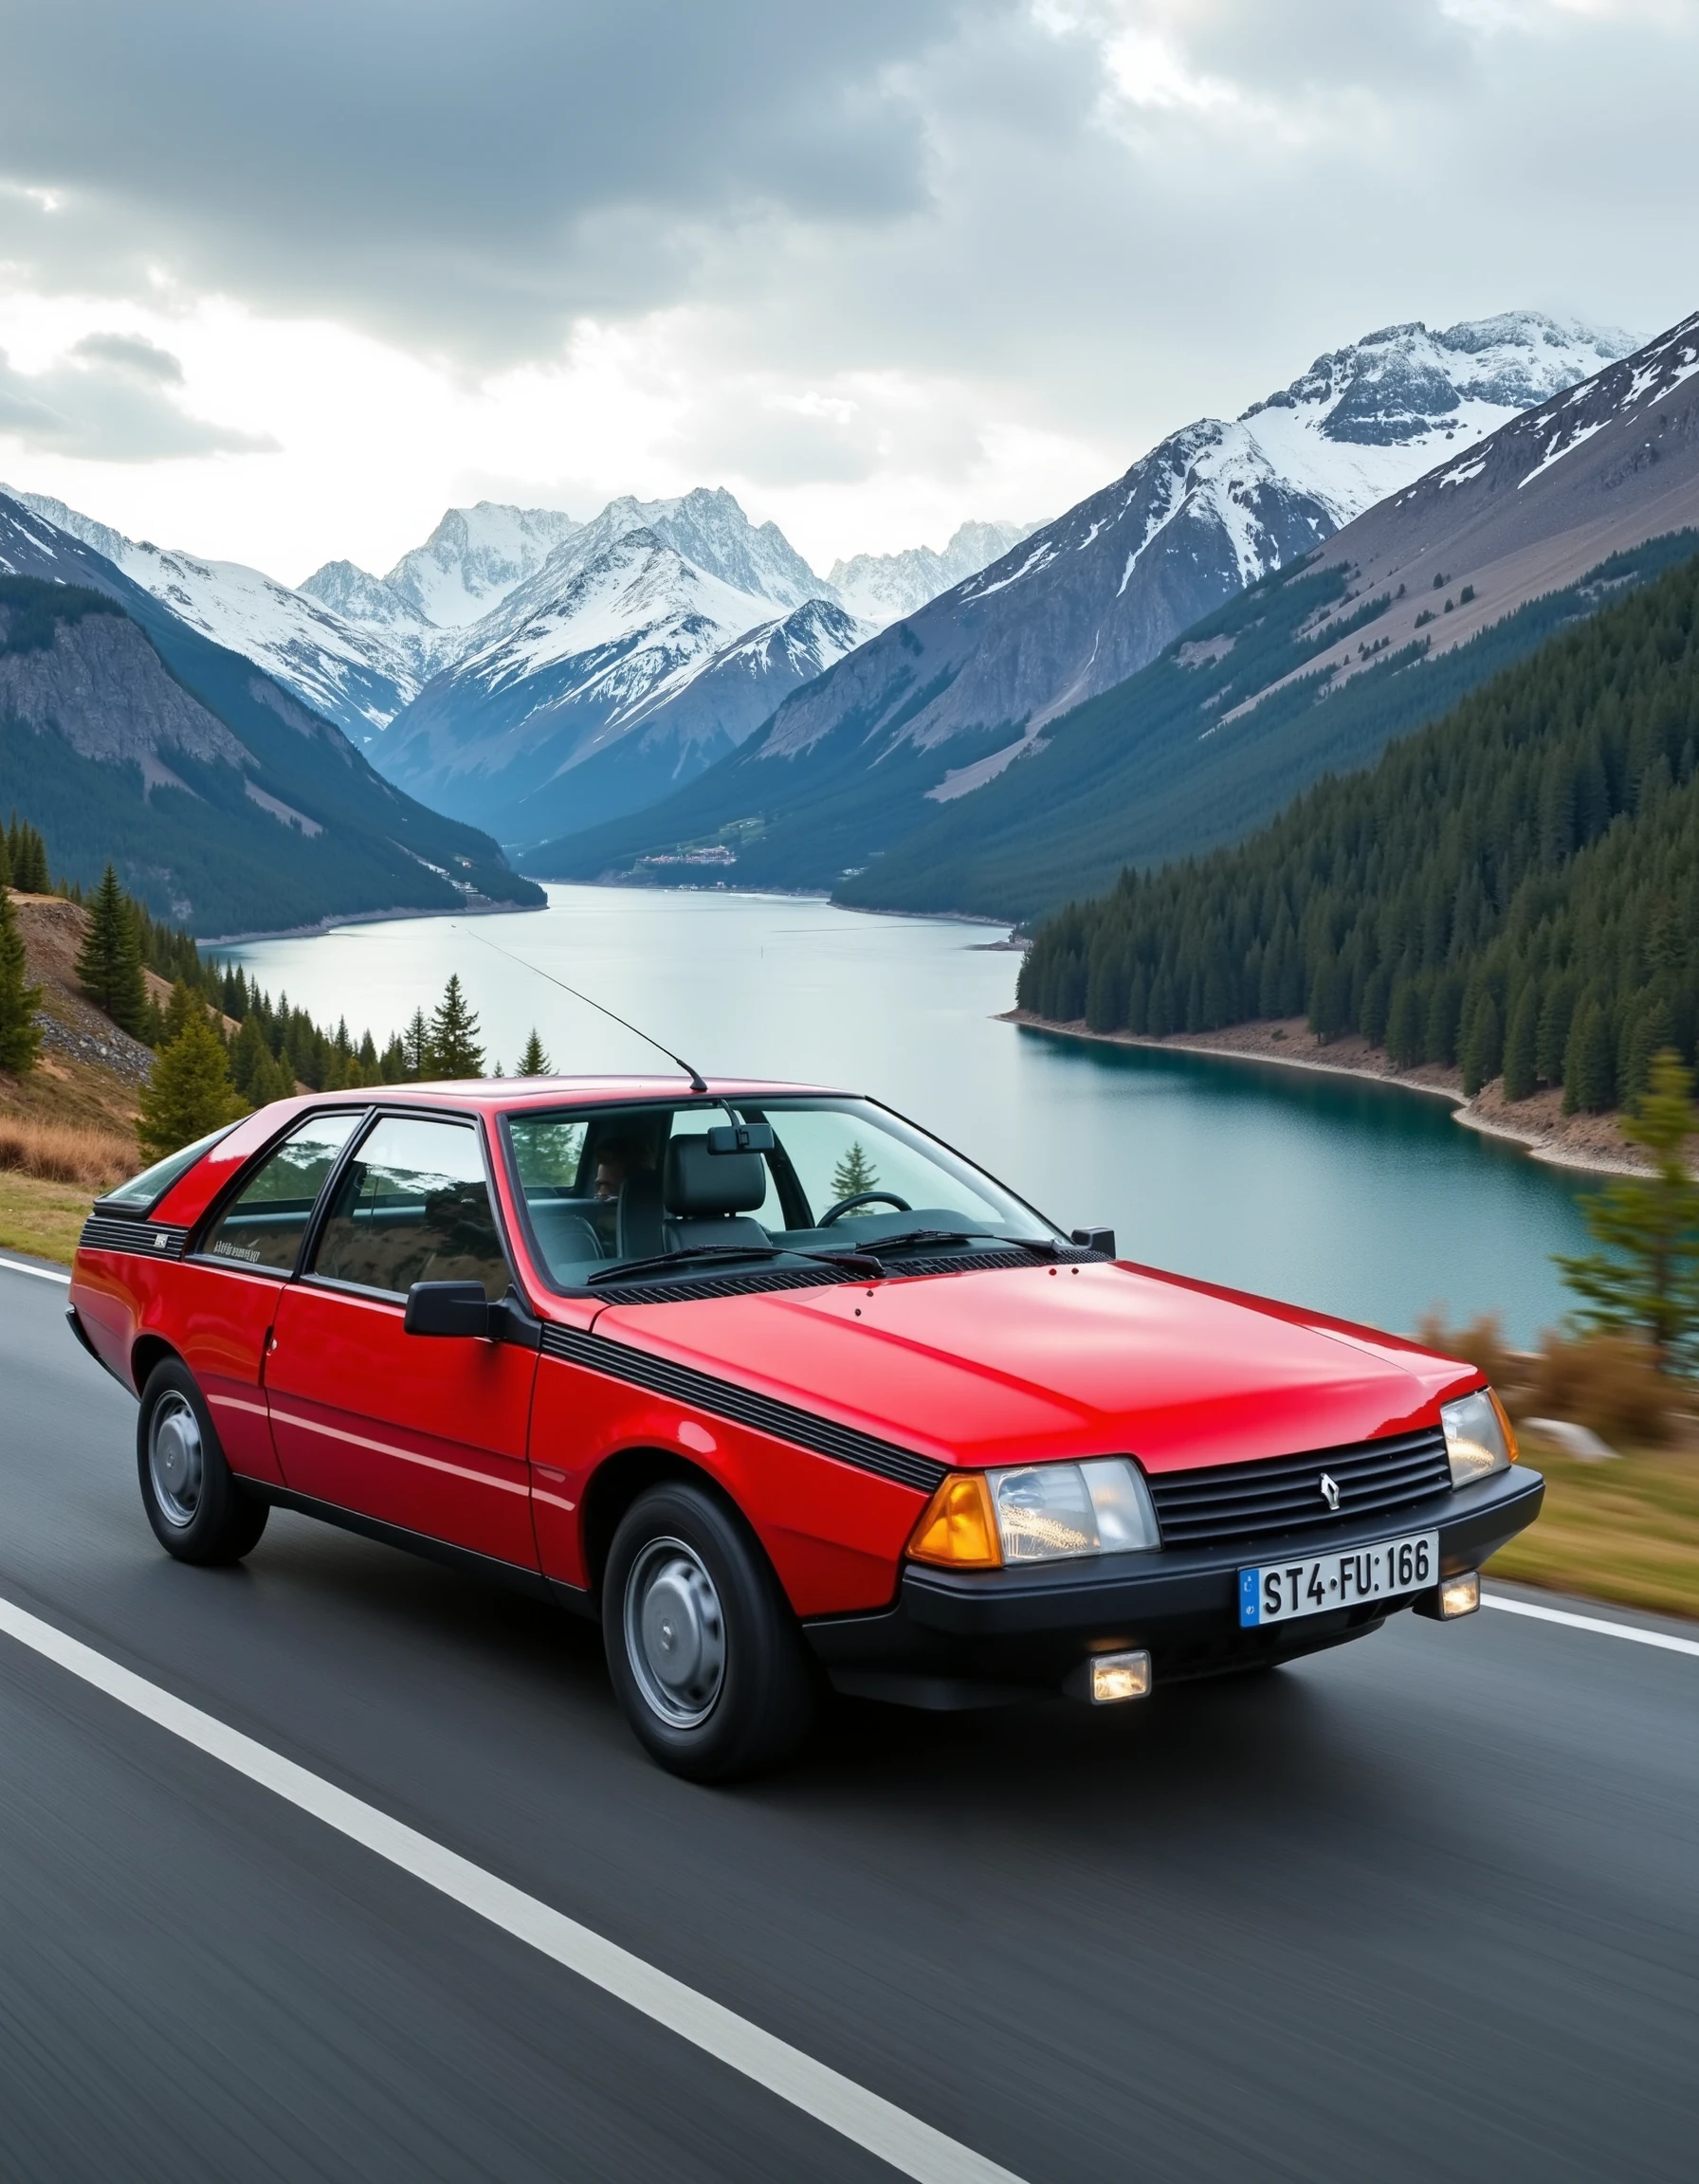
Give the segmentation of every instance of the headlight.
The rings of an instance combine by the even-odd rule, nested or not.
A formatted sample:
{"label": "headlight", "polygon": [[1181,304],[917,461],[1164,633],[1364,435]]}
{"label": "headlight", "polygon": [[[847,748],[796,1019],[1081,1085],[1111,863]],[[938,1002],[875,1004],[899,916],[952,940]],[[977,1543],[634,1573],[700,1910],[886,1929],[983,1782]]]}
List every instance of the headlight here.
{"label": "headlight", "polygon": [[1137,1465],[1123,1457],[1019,1466],[981,1474],[953,1473],[934,1494],[910,1538],[907,1554],[912,1560],[957,1567],[995,1567],[1160,1548],[1160,1531],[1146,1483]]}
{"label": "headlight", "polygon": [[1493,1391],[1486,1388],[1441,1406],[1440,1418],[1447,1444],[1452,1487],[1466,1485],[1507,1468],[1517,1458],[1514,1431]]}

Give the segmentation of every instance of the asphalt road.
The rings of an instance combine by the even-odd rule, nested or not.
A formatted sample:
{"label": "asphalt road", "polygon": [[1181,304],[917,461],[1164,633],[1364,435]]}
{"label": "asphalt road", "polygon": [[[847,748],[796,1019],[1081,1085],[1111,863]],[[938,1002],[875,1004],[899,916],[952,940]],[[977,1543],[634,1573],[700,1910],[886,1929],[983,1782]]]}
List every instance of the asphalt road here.
{"label": "asphalt road", "polygon": [[[240,1571],[183,1570],[155,1548],[136,1494],[132,1401],[71,1343],[60,1287],[0,1270],[0,1595],[611,1938],[1034,2184],[1096,2180],[1687,2179],[1694,2174],[1699,2089],[1699,1660],[1498,1613],[1448,1628],[1400,1618],[1376,1638],[1265,1679],[1173,1692],[1117,1714],[1070,1707],[941,1719],[843,1704],[783,1778],[726,1793],[678,1784],[644,1760],[613,1707],[594,1632],[561,1614],[285,1514]],[[319,1823],[0,1635],[0,2175],[9,2179],[767,2179],[889,2178],[874,2157]]]}

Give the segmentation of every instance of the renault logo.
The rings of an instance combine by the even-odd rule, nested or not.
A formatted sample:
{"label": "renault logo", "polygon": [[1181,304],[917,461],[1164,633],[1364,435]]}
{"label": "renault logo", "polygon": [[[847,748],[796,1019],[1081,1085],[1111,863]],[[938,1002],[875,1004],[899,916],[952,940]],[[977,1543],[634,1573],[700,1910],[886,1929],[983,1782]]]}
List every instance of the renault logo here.
{"label": "renault logo", "polygon": [[1319,1483],[1320,1491],[1329,1512],[1339,1511],[1341,1501],[1341,1490],[1337,1482],[1329,1474],[1322,1473]]}

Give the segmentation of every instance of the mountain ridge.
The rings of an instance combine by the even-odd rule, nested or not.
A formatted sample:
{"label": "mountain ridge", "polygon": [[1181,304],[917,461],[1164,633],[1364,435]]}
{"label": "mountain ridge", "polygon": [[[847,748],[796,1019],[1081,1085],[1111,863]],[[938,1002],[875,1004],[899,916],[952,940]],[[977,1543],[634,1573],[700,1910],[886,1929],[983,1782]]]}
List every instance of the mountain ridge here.
{"label": "mountain ridge", "polygon": [[1303,559],[1342,524],[1417,476],[1435,450],[1463,455],[1519,411],[1514,405],[1542,387],[1563,389],[1625,339],[1525,312],[1440,330],[1409,321],[1317,358],[1305,373],[1230,423],[1204,418],[1171,434],[1114,481],[791,696],[740,752],[649,811],[521,855],[523,868],[557,878],[611,870],[747,821],[738,867],[757,883],[835,887],[926,818],[928,803],[976,807],[1004,771],[1040,750],[1052,723],[1136,675],[1189,627],[1271,573]]}

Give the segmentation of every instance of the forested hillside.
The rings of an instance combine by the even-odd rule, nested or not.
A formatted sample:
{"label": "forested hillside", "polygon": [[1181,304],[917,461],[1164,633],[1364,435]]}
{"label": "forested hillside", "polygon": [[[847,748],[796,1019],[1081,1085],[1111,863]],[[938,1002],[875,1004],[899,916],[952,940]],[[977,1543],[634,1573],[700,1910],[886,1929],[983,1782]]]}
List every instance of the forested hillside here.
{"label": "forested hillside", "polygon": [[1155,1036],[1306,1012],[1322,1041],[1355,1028],[1401,1065],[1460,1062],[1468,1091],[1503,1074],[1509,1100],[1561,1083],[1569,1108],[1609,1109],[1643,1090],[1651,1054],[1671,1044],[1691,1060],[1699,1038],[1699,559],[1690,559],[1489,682],[1440,720],[1392,747],[1370,773],[1322,783],[1244,845],[1148,875],[1127,870],[1107,896],[1066,909],[1042,926],[1019,977],[1019,1004],[1050,1019]]}

